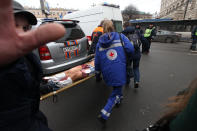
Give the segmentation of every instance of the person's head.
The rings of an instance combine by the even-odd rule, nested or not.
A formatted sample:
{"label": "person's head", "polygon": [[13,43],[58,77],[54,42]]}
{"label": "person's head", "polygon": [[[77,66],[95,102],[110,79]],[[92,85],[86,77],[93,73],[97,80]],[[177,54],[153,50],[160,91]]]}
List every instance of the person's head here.
{"label": "person's head", "polygon": [[99,27],[102,27],[105,20],[102,20],[99,25]]}
{"label": "person's head", "polygon": [[19,31],[24,31],[22,32],[30,30],[32,25],[36,25],[37,24],[37,20],[35,16],[31,13],[25,10],[23,6],[19,3],[15,1],[13,1],[13,9],[15,21],[16,29]]}
{"label": "person's head", "polygon": [[161,122],[166,119],[167,120],[169,120],[178,114],[185,109],[191,97],[195,92],[197,89],[197,78],[193,80],[187,88],[187,89],[183,91],[176,96],[169,99],[171,102],[168,104],[166,106],[168,110],[167,111],[160,119],[158,122]]}
{"label": "person's head", "polygon": [[103,29],[104,33],[108,33],[113,32],[115,31],[113,23],[111,20],[105,20],[103,24]]}
{"label": "person's head", "polygon": [[134,27],[136,27],[136,29],[140,29],[140,25],[138,24]]}
{"label": "person's head", "polygon": [[155,25],[151,24],[150,23],[149,28],[153,28],[153,26]]}
{"label": "person's head", "polygon": [[126,28],[132,25],[130,23],[129,21],[126,21],[123,25],[124,28]]}

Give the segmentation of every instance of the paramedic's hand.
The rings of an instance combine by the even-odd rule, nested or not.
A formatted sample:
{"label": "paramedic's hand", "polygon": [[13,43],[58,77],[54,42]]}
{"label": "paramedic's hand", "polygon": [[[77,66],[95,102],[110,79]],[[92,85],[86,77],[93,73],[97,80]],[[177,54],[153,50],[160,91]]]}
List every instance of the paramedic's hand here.
{"label": "paramedic's hand", "polygon": [[0,0],[0,66],[2,66],[10,63],[14,61],[18,58],[22,56],[36,48],[46,43],[57,39],[64,35],[65,31],[64,27],[58,24],[47,24],[40,27],[35,30],[27,32],[28,33],[20,33],[20,34],[16,32],[13,14],[12,9],[12,0]]}

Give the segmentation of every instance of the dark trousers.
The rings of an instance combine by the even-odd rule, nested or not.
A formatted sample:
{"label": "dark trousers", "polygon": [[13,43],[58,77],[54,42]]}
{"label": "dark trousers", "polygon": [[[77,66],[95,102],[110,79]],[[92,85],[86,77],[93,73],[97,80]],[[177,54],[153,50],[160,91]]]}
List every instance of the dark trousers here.
{"label": "dark trousers", "polygon": [[133,72],[134,78],[134,82],[139,82],[140,80],[140,73],[139,68],[140,60],[140,56],[139,59],[134,59],[133,62]]}
{"label": "dark trousers", "polygon": [[194,36],[192,40],[192,44],[190,49],[192,50],[196,50],[197,38],[197,36]]}
{"label": "dark trousers", "polygon": [[147,43],[145,49],[144,49],[146,53],[149,53],[150,48],[151,44],[151,37],[146,37]]}
{"label": "dark trousers", "polygon": [[151,39],[143,37],[140,39],[142,43],[142,53],[145,53],[149,51],[151,42]]}

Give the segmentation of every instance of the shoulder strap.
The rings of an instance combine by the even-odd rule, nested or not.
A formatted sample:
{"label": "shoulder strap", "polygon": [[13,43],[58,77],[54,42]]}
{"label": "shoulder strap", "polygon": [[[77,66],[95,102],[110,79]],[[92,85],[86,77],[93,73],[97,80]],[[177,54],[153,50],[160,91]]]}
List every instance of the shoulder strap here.
{"label": "shoulder strap", "polygon": [[123,42],[122,40],[121,33],[119,33],[120,42],[121,42],[123,49],[127,60],[128,56],[127,58],[126,48],[125,50]]}

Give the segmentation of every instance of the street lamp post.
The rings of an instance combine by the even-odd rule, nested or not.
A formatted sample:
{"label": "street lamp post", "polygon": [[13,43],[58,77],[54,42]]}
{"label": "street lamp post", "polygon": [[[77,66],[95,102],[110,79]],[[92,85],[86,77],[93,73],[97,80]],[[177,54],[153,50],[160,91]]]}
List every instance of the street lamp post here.
{"label": "street lamp post", "polygon": [[190,0],[187,0],[186,3],[185,9],[184,12],[183,20],[185,20],[186,15],[189,3]]}

